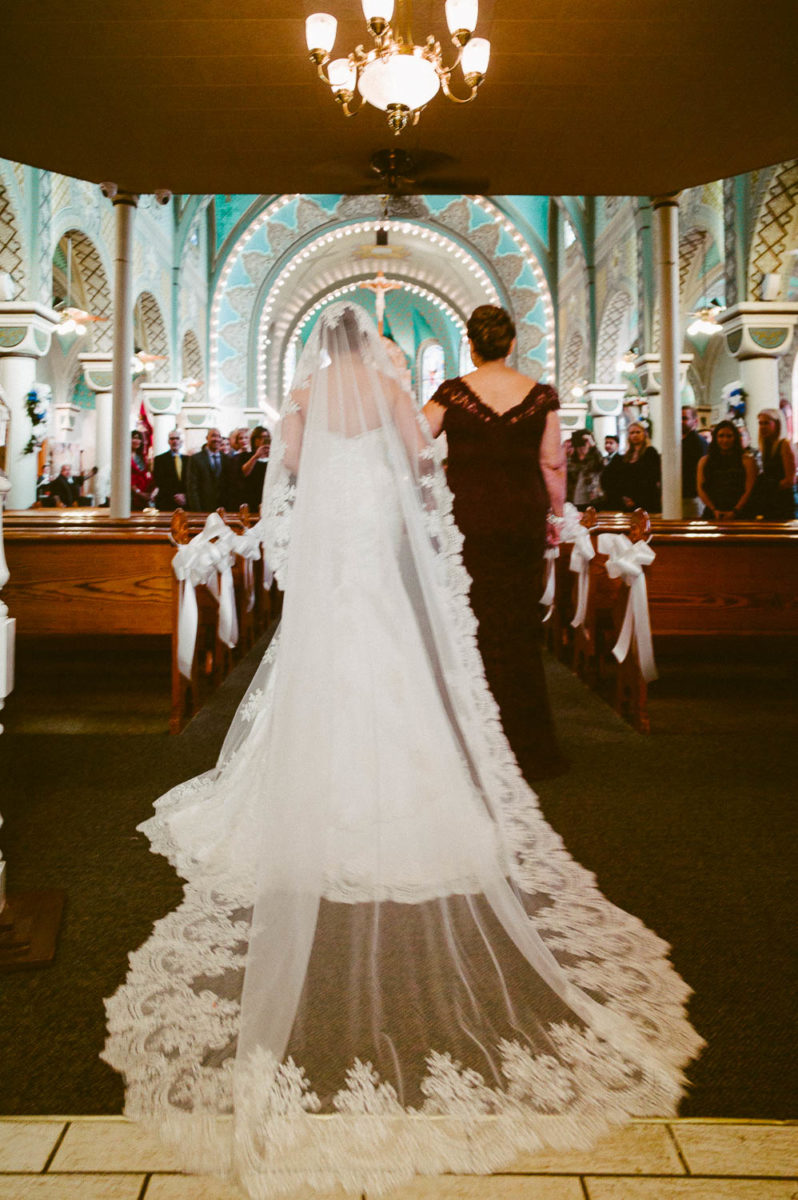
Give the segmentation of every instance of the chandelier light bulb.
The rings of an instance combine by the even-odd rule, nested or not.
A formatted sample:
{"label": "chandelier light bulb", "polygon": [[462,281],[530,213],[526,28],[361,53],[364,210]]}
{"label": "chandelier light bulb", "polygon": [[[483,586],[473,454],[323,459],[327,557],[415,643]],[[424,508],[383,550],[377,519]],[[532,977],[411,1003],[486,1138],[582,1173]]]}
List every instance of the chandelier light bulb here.
{"label": "chandelier light bulb", "polygon": [[66,320],[61,322],[56,328],[56,332],[61,336],[65,336],[75,331],[77,327],[75,321],[68,317]]}
{"label": "chandelier light bulb", "polygon": [[78,336],[84,336],[87,331],[86,326],[79,324],[75,324],[74,333]]}
{"label": "chandelier light bulb", "polygon": [[478,13],[478,0],[446,0],[445,7],[447,24],[450,32],[453,36],[465,32],[472,35],[477,23]]}
{"label": "chandelier light bulb", "polygon": [[334,44],[337,30],[337,21],[335,17],[326,13],[316,13],[307,17],[305,26],[307,46],[312,55],[320,51],[326,56],[330,53]]}
{"label": "chandelier light bulb", "polygon": [[378,37],[389,26],[394,10],[394,0],[362,0],[363,13],[370,31]]}
{"label": "chandelier light bulb", "polygon": [[327,73],[330,85],[334,94],[343,93],[353,94],[355,88],[357,72],[355,66],[346,58],[338,58],[328,64]]}
{"label": "chandelier light bulb", "polygon": [[472,38],[462,50],[461,66],[463,75],[468,84],[479,81],[486,75],[490,57],[490,42],[483,38]]}

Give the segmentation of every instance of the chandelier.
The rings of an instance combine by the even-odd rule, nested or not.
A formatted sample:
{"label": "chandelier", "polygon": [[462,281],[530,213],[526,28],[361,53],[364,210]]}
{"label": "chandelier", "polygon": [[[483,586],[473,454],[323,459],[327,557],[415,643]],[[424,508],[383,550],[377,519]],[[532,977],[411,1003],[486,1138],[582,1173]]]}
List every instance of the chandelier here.
{"label": "chandelier", "polygon": [[[477,22],[478,0],[445,0],[446,19],[457,54],[452,65],[444,65],[440,42],[430,34],[423,45],[414,44],[407,20],[405,30],[395,32],[391,25],[395,0],[362,0],[363,13],[375,46],[367,51],[361,44],[347,56],[329,60],[337,30],[336,18],[326,13],[315,13],[306,19],[306,37],[311,60],[317,67],[319,77],[330,86],[334,97],[346,116],[353,116],[364,101],[386,112],[389,126],[397,136],[409,123],[417,124],[422,110],[440,90],[454,103],[466,103],[474,99],[486,73],[490,54],[490,43],[486,39],[472,36]],[[458,96],[451,89],[451,75],[459,65],[468,95]],[[399,14],[405,15],[403,0],[398,0]],[[353,107],[357,91],[361,102]]]}

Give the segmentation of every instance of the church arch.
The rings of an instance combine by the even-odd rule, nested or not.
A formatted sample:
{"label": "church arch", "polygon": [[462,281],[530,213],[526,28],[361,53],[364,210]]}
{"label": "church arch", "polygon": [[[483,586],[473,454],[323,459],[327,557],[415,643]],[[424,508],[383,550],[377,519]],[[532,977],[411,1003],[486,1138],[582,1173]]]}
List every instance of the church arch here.
{"label": "church arch", "polygon": [[181,344],[181,381],[195,381],[198,385],[192,393],[192,399],[194,403],[202,403],[206,394],[205,371],[200,342],[194,330],[185,330]]}
{"label": "church arch", "polygon": [[160,306],[155,296],[150,291],[142,291],[137,298],[134,307],[134,340],[136,353],[140,350],[148,354],[157,355],[161,360],[152,363],[152,370],[146,373],[151,382],[164,382],[170,379],[171,371],[168,339],[166,326]]}
{"label": "church arch", "polygon": [[625,291],[615,291],[608,298],[604,306],[599,325],[596,355],[596,382],[612,384],[619,379],[618,362],[628,349],[631,341],[631,326],[633,314],[633,303],[631,295]]}
{"label": "church arch", "polygon": [[587,346],[583,333],[577,329],[573,329],[568,337],[562,358],[562,363],[559,376],[560,382],[560,393],[567,401],[572,389],[587,377]]}
{"label": "church arch", "polygon": [[[265,396],[279,397],[287,340],[302,311],[338,288],[374,272],[373,263],[358,270],[355,262],[344,272],[334,261],[335,243],[354,236],[349,229],[365,235],[367,223],[382,224],[379,200],[374,197],[314,197],[291,195],[265,201],[261,211],[240,234],[216,269],[210,306],[210,352],[209,377],[214,399],[222,405],[245,407],[258,392],[264,357],[267,363]],[[457,281],[464,298],[452,306],[462,320],[477,303],[502,302],[513,312],[518,328],[518,365],[535,378],[554,370],[554,307],[542,267],[517,227],[497,205],[483,197],[407,197],[386,222],[397,235],[413,239],[420,252],[445,238],[455,249],[450,277],[443,283],[405,263],[404,279],[446,297]],[[315,286],[306,287],[304,267],[314,255]],[[333,240],[318,248],[314,245],[329,235]],[[395,263],[388,268],[396,276]]]}
{"label": "church arch", "polygon": [[[53,302],[67,303],[103,320],[91,325],[86,341],[91,343],[91,349],[101,353],[112,353],[113,342],[112,302],[107,273],[96,244],[86,233],[76,228],[69,228],[59,238],[53,254]],[[70,293],[67,298],[67,283]]]}

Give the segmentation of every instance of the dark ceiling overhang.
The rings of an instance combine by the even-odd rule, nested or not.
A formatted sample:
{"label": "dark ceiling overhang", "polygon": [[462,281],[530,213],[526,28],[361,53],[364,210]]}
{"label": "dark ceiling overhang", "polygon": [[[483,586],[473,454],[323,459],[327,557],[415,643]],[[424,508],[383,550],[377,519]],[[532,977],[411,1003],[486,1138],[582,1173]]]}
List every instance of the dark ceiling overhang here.
{"label": "dark ceiling overhang", "polygon": [[[475,103],[458,107],[438,95],[415,128],[393,139],[380,112],[366,107],[353,120],[344,118],[306,56],[303,18],[318,7],[339,18],[337,55],[368,39],[359,0],[71,0],[5,0],[2,13],[3,103],[0,156],[138,192],[213,193],[357,192],[374,180],[367,165],[373,152],[384,145],[451,156],[451,161],[421,179],[417,190],[525,194],[660,194],[783,161],[798,154],[797,0],[482,0],[478,32],[492,39],[492,58],[487,78]],[[412,29],[418,42],[430,31],[447,40],[442,0],[415,0]]]}

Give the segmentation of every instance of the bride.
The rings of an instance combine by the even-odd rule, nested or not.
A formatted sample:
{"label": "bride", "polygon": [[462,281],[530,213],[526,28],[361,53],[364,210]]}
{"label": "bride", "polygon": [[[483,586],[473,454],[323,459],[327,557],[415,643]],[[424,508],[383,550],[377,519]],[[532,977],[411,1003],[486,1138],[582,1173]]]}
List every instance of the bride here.
{"label": "bride", "polygon": [[634,918],[610,904],[546,823],[508,748],[479,658],[450,495],[423,420],[395,375],[375,329],[359,305],[338,302],[322,312],[308,341],[275,435],[262,506],[264,553],[286,592],[282,622],[234,720],[215,769],[170,791],[141,828],[186,881],[183,905],[157,923],[149,940],[131,956],[128,980],[107,1003],[109,1034],[103,1058],[127,1078],[126,1115],[150,1124],[177,1146],[187,1169],[225,1174],[255,1200],[337,1190],[378,1195],[419,1174],[491,1171],[534,1148],[582,1146],[630,1117],[673,1113],[683,1086],[682,1068],[703,1044],[683,1014],[689,990],[669,965],[666,945]]}

